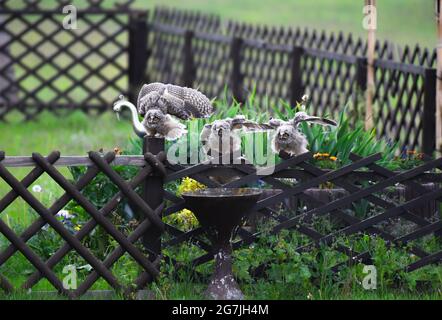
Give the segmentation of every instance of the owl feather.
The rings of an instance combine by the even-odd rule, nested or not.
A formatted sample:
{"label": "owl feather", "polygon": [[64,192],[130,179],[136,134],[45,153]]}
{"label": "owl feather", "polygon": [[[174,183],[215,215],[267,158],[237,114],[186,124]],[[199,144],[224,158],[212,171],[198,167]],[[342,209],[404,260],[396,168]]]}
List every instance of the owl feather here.
{"label": "owl feather", "polygon": [[202,118],[209,117],[213,112],[213,107],[209,99],[203,94],[195,89],[156,82],[155,83],[145,84],[140,91],[137,102],[138,113],[144,117],[143,122],[149,136],[162,136],[169,140],[173,140],[177,139],[187,132],[186,127],[173,117],[183,120],[187,120],[191,118]]}

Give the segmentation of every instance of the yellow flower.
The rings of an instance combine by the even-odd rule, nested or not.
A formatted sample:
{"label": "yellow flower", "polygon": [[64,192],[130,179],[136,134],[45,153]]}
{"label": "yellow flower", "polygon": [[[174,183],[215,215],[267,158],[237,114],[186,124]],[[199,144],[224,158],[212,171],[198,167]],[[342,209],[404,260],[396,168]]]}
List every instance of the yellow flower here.
{"label": "yellow flower", "polygon": [[194,191],[197,190],[204,189],[206,186],[191,178],[187,177],[185,177],[179,186],[177,191],[178,195],[183,193],[184,192]]}
{"label": "yellow flower", "polygon": [[165,218],[165,222],[170,224],[174,224],[178,226],[183,230],[181,231],[189,231],[199,226],[199,222],[198,221],[194,215],[193,212],[187,209],[183,209],[175,214],[170,215],[166,217]]}
{"label": "yellow flower", "polygon": [[322,156],[324,157],[328,157],[331,155],[328,153],[322,153]]}
{"label": "yellow flower", "polygon": [[312,156],[315,158],[315,159],[321,157],[321,153],[317,153]]}
{"label": "yellow flower", "polygon": [[[165,220],[166,223],[172,223],[180,227],[184,231],[188,231],[198,226],[198,221],[194,215],[193,212],[187,209],[184,209],[174,214],[166,217]],[[189,177],[185,177],[182,181],[177,190],[177,195],[181,195],[182,193],[187,192],[194,191],[206,188],[206,186],[193,179]]]}
{"label": "yellow flower", "polygon": [[333,156],[332,155],[329,159],[332,161],[336,161],[337,159],[337,157]]}
{"label": "yellow flower", "polygon": [[74,228],[75,231],[79,231],[81,228],[81,226],[80,225],[76,225]]}

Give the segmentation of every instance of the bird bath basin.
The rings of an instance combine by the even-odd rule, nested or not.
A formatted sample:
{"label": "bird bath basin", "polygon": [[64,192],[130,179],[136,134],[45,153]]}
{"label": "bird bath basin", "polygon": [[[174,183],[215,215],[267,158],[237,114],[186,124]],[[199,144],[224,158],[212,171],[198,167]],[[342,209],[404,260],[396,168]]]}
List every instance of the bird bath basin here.
{"label": "bird bath basin", "polygon": [[247,215],[252,207],[256,204],[262,193],[262,189],[242,188],[210,188],[206,189],[183,193],[182,195],[186,202],[186,206],[193,212],[201,224],[205,229],[215,254],[215,269],[210,281],[210,283],[205,293],[208,298],[218,300],[243,299],[243,294],[233,276],[232,269],[232,249],[230,241],[234,230]]}

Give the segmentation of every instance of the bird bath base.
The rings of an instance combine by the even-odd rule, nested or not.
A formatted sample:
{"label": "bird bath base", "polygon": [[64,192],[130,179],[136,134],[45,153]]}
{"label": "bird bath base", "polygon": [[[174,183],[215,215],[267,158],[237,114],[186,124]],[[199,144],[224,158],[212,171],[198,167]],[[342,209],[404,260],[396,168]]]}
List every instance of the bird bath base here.
{"label": "bird bath base", "polygon": [[193,212],[205,230],[212,244],[215,262],[215,269],[210,281],[210,283],[204,295],[209,299],[222,300],[244,299],[243,294],[234,278],[232,270],[232,249],[230,241],[234,230],[238,226],[258,200],[262,192],[260,189],[242,188],[211,188],[207,189],[184,193],[182,195],[186,202],[186,206]]}

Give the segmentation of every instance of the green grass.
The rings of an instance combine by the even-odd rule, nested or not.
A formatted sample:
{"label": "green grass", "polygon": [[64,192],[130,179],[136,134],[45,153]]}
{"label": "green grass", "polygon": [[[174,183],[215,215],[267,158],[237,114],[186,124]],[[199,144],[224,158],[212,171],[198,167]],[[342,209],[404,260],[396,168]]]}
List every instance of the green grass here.
{"label": "green grass", "polygon": [[[366,32],[362,27],[362,12],[363,0],[276,0],[272,1],[258,0],[214,0],[210,1],[200,0],[168,0],[167,6],[183,9],[198,10],[209,13],[220,14],[223,18],[262,24],[308,27],[313,29],[337,32],[352,33],[357,36],[366,37]],[[436,31],[434,15],[434,2],[418,0],[388,0],[386,1],[377,1],[378,13],[378,24],[377,37],[401,44],[409,44],[413,45],[416,43],[433,48],[436,43]],[[152,8],[157,5],[164,5],[164,1],[158,0],[150,0],[147,8]],[[139,0],[135,3],[141,8],[146,8],[146,2]]]}
{"label": "green grass", "polygon": [[[345,293],[339,292],[333,292],[332,294],[324,295],[320,292],[308,293],[304,295],[284,295],[284,289],[287,289],[286,294],[291,291],[287,288],[283,288],[278,284],[261,281],[259,283],[243,287],[246,299],[261,300],[276,300],[280,299],[287,300],[442,300],[442,292],[425,293],[419,292],[413,292],[415,293],[399,291],[381,292],[374,290],[368,291],[360,290]],[[159,287],[151,288],[155,299],[182,300],[204,300],[203,292],[206,288],[206,284],[196,283],[177,283],[171,288],[169,288],[167,293],[163,292]],[[15,293],[7,295],[0,292],[0,300],[66,300],[67,298],[63,296],[45,293],[34,292],[28,293],[19,291]],[[119,300],[124,299],[121,295],[117,294],[111,300]],[[80,300],[99,300],[99,298],[82,297]],[[265,295],[269,290],[273,290],[278,295]]]}
{"label": "green grass", "polygon": [[[366,32],[362,27],[363,14],[362,9],[364,0],[275,0],[271,1],[263,0],[185,0],[167,0],[167,6],[182,9],[194,10],[221,15],[225,19],[233,19],[253,23],[261,24],[308,27],[312,29],[323,30],[334,32],[352,33],[357,36],[366,36]],[[412,0],[387,0],[377,1],[378,17],[378,23],[377,38],[384,40],[389,40],[399,44],[419,44],[430,47],[435,47],[437,41],[434,10],[434,1]],[[161,0],[136,0],[135,7],[143,9],[152,9],[156,6],[164,6],[165,2]],[[84,0],[75,0],[71,2],[80,6],[84,5]],[[53,1],[43,0],[42,3],[46,2],[50,5]],[[110,6],[111,0],[104,5]]]}
{"label": "green grass", "polygon": [[[5,151],[7,156],[31,156],[32,152],[36,152],[46,155],[55,150],[61,151],[61,155],[81,155],[86,156],[88,151],[102,149],[106,151],[112,150],[116,147],[124,149],[132,133],[131,125],[128,120],[118,121],[113,113],[106,113],[101,116],[89,116],[78,111],[67,116],[59,118],[47,112],[42,113],[35,121],[23,122],[0,123],[0,150]],[[2,213],[1,218],[10,224],[13,222],[27,225],[31,222],[25,202],[18,198]],[[49,205],[62,194],[62,189],[51,179],[46,175],[44,175],[34,183],[41,185],[44,191],[37,196],[45,205]],[[19,179],[23,178],[32,168],[10,168],[11,172]],[[0,198],[10,191],[10,187],[1,178],[0,183]],[[71,178],[67,168],[61,168],[62,173]],[[19,114],[15,114],[10,118],[19,118]],[[10,220],[18,218],[16,222]]]}
{"label": "green grass", "polygon": [[[25,122],[20,122],[12,120],[10,123],[0,123],[0,150],[4,150],[9,155],[31,155],[32,152],[38,152],[46,154],[54,150],[58,150],[64,155],[84,155],[91,150],[97,150],[101,148],[105,150],[111,150],[116,146],[121,147],[127,143],[129,137],[132,136],[132,129],[129,120],[118,121],[114,113],[110,112],[104,114],[100,116],[89,116],[79,111],[64,117],[58,117],[48,112],[43,112],[35,121]],[[16,113],[15,118],[19,118]]]}

